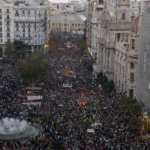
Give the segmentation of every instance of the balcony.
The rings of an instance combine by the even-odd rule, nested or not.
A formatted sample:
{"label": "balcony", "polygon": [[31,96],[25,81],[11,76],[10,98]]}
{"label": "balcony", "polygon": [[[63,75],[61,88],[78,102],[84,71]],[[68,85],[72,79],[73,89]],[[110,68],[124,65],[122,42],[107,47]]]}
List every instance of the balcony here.
{"label": "balcony", "polygon": [[99,9],[104,9],[104,4],[98,4],[96,8]]}
{"label": "balcony", "polygon": [[31,40],[31,37],[20,37],[20,40]]}
{"label": "balcony", "polygon": [[8,18],[3,19],[6,21],[10,21],[12,19]]}
{"label": "balcony", "polygon": [[105,39],[103,38],[99,38],[99,42],[101,45],[105,45]]}
{"label": "balcony", "polygon": [[115,49],[115,42],[107,42],[106,45],[107,48],[111,49]]}
{"label": "balcony", "polygon": [[129,50],[128,55],[131,57],[136,57],[134,58],[138,57],[138,51],[136,50]]}
{"label": "balcony", "polygon": [[103,72],[103,69],[102,64],[94,64],[93,67],[94,71],[98,73]]}

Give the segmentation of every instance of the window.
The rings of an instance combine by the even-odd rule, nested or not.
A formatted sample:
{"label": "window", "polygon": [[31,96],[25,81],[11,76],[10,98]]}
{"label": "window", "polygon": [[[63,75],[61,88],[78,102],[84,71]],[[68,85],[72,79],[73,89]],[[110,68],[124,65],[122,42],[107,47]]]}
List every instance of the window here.
{"label": "window", "polygon": [[9,9],[7,9],[6,12],[9,13]]}
{"label": "window", "polygon": [[128,40],[128,34],[126,34],[125,37],[126,43]]}
{"label": "window", "polygon": [[0,37],[2,37],[2,33],[0,33]]}
{"label": "window", "polygon": [[17,28],[19,26],[17,21],[16,24]]}
{"label": "window", "polygon": [[0,13],[2,13],[2,9],[0,9]]}
{"label": "window", "polygon": [[10,25],[10,23],[11,22],[7,21],[7,25]]}
{"label": "window", "polygon": [[120,33],[117,33],[117,40],[119,43],[120,39]]}
{"label": "window", "polygon": [[2,31],[2,27],[0,27],[0,31]]}
{"label": "window", "polygon": [[130,82],[133,83],[134,83],[134,73],[130,73]]}
{"label": "window", "polygon": [[0,25],[2,25],[2,21],[0,21]]}
{"label": "window", "polygon": [[122,18],[124,21],[125,17],[125,13],[122,13]]}
{"label": "window", "polygon": [[135,49],[135,41],[136,40],[132,39],[132,49]]}
{"label": "window", "polygon": [[10,27],[7,27],[7,31],[10,31]]}
{"label": "window", "polygon": [[25,11],[23,9],[22,13],[24,17],[25,14]]}
{"label": "window", "polygon": [[18,27],[16,27],[16,31],[19,31]]}
{"label": "window", "polygon": [[130,64],[130,68],[133,69],[134,69],[134,63],[132,61]]}
{"label": "window", "polygon": [[2,19],[2,15],[0,15],[0,19]]}
{"label": "window", "polygon": [[10,15],[7,15],[7,19],[10,19],[9,16]]}
{"label": "window", "polygon": [[103,4],[103,0],[99,0],[99,4]]}
{"label": "window", "polygon": [[10,37],[10,33],[7,33],[7,37]]}
{"label": "window", "polygon": [[131,88],[129,91],[129,97],[133,98],[134,92],[133,88],[132,90]]}
{"label": "window", "polygon": [[16,10],[15,15],[15,16],[19,16],[18,10]]}

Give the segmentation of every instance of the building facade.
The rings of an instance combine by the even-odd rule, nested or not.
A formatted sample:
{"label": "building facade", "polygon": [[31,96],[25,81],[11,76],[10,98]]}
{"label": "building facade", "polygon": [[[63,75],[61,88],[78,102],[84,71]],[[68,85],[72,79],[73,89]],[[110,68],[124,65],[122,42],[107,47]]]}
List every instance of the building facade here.
{"label": "building facade", "polygon": [[12,2],[5,0],[4,2],[4,0],[0,2],[1,17],[2,23],[2,28],[0,43],[2,53],[1,56],[3,53],[5,48],[5,43],[9,40],[13,42],[14,40],[18,40],[22,41],[28,45],[30,46],[29,51],[40,50],[42,50],[45,43],[48,40],[51,26],[50,19],[51,21],[51,17],[49,3],[50,2],[46,1],[37,0],[30,2],[32,1],[26,0],[16,0]]}
{"label": "building facade", "polygon": [[138,74],[139,62],[138,60],[140,48],[139,43],[142,43],[140,39],[140,31],[139,26],[141,11],[141,3],[142,2],[138,1],[138,12],[136,12],[136,16],[132,22],[131,4],[130,0],[115,0],[115,16],[111,14],[108,8],[108,1],[106,0],[103,3],[103,9],[101,11],[97,11],[98,6],[95,6],[92,14],[92,46],[91,44],[92,55],[95,61],[93,68],[94,68],[93,74],[97,77],[97,75],[102,74],[108,77],[109,80],[113,80],[116,88],[120,92],[125,92],[129,96],[133,98],[138,98],[138,93],[137,89],[138,85]]}
{"label": "building facade", "polygon": [[141,14],[140,19],[139,26],[140,24],[139,30],[140,33],[139,38],[141,42],[139,42],[140,52],[139,50],[138,58],[139,56],[138,63],[139,64],[138,71],[138,78],[137,95],[137,99],[143,103],[147,109],[147,111],[150,111],[150,1],[142,1],[142,16]]}
{"label": "building facade", "polygon": [[5,44],[7,41],[8,40],[14,40],[14,14],[13,16],[14,11],[13,7],[13,3],[8,3],[8,1],[0,1],[0,57],[4,56],[3,55],[3,52]]}
{"label": "building facade", "polygon": [[94,7],[94,3],[98,2],[95,0],[88,0],[87,13],[86,29],[86,38],[87,44],[89,51],[91,49],[91,45],[92,41],[91,42],[92,34],[92,21],[91,23],[92,18],[92,14]]}
{"label": "building facade", "polygon": [[52,17],[52,31],[70,32],[84,32],[85,26],[86,17],[82,15],[77,13],[66,12],[64,13],[57,14],[53,16]]}

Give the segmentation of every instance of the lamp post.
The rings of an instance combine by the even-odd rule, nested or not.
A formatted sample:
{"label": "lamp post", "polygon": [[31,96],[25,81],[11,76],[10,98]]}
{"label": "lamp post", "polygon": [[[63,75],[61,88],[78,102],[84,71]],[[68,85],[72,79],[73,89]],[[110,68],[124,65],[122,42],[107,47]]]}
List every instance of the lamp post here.
{"label": "lamp post", "polygon": [[44,52],[46,52],[47,51],[49,46],[48,43],[45,43],[44,46]]}

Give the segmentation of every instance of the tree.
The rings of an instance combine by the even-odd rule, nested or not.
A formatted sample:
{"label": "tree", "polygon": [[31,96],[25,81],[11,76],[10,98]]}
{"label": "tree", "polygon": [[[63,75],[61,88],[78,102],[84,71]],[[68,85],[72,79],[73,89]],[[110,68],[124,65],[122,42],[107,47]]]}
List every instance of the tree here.
{"label": "tree", "polygon": [[54,50],[57,46],[57,37],[55,32],[52,32],[51,35],[51,37],[48,42],[48,48],[52,50]]}
{"label": "tree", "polygon": [[7,55],[9,57],[13,55],[14,46],[12,42],[9,40],[4,44],[6,45],[4,53],[6,57]]}
{"label": "tree", "polygon": [[120,102],[120,108],[124,111],[130,113],[132,115],[134,115],[138,117],[141,116],[141,107],[139,103],[138,104],[137,100],[133,99],[129,97],[124,99]]}
{"label": "tree", "polygon": [[87,46],[85,40],[82,38],[77,38],[75,42],[78,47],[79,47],[80,51],[79,51],[82,56],[86,51],[87,49]]}
{"label": "tree", "polygon": [[18,59],[22,59],[26,56],[26,52],[28,47],[23,41],[15,40],[14,43],[14,56]]}
{"label": "tree", "polygon": [[107,77],[108,76],[98,75],[98,78],[97,78],[99,85],[100,83],[104,92],[109,93],[115,89],[114,87],[114,83],[111,79],[110,82]]}
{"label": "tree", "polygon": [[93,66],[92,62],[88,62],[90,63],[87,63],[86,67],[88,71],[93,72]]}
{"label": "tree", "polygon": [[16,63],[18,67],[18,69],[23,80],[23,81],[28,82],[33,82],[31,81],[35,82],[39,80],[43,79],[44,76],[48,70],[49,66],[47,62],[44,59],[44,58],[43,54],[39,53],[33,53],[29,55],[23,60],[18,60]]}
{"label": "tree", "polygon": [[4,68],[0,68],[0,79],[1,81],[2,73],[4,70]]}
{"label": "tree", "polygon": [[142,129],[141,128],[144,124],[144,122],[140,117],[132,116],[129,122],[129,128],[134,131],[138,130]]}
{"label": "tree", "polygon": [[84,29],[83,40],[87,41],[86,40],[86,28]]}

